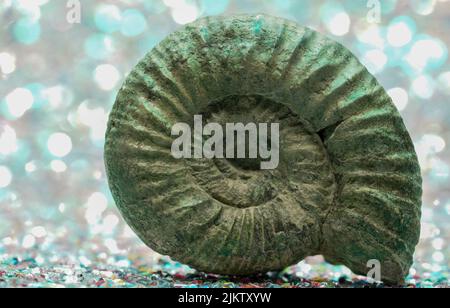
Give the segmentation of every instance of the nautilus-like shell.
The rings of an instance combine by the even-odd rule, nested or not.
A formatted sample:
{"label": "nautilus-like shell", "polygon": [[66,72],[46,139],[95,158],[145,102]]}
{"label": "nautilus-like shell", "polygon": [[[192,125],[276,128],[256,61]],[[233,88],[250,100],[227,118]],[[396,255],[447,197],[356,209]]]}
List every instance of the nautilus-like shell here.
{"label": "nautilus-like shell", "polygon": [[[357,274],[366,274],[368,260],[380,260],[382,280],[393,283],[401,282],[408,272],[420,233],[421,183],[420,170],[412,142],[400,116],[388,95],[375,79],[346,48],[316,32],[286,20],[263,15],[239,15],[231,17],[214,17],[201,19],[170,35],[145,56],[129,75],[120,91],[110,116],[106,137],[105,158],[109,184],[116,203],[128,224],[149,247],[199,270],[213,273],[243,275],[282,269],[312,255],[322,254],[328,262],[346,265]],[[280,162],[275,170],[260,170],[252,161],[227,159],[175,159],[171,153],[171,127],[176,123],[193,123],[193,115],[203,115],[204,122],[227,123],[280,123]]]}

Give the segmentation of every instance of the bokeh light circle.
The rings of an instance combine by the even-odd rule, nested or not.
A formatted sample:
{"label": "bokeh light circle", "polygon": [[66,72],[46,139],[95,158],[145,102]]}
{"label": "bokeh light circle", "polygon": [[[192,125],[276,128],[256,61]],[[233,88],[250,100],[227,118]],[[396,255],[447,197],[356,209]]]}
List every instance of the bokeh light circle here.
{"label": "bokeh light circle", "polygon": [[64,157],[70,153],[72,149],[72,141],[70,137],[66,134],[64,133],[54,133],[48,138],[47,145],[49,152],[53,155],[57,157]]}

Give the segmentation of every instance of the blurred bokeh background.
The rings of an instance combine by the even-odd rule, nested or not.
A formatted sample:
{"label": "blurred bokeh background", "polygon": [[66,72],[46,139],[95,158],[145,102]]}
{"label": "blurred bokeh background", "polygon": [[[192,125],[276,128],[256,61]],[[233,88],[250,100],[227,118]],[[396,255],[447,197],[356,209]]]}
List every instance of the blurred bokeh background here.
{"label": "blurred bokeh background", "polygon": [[[162,258],[144,245],[127,226],[116,209],[108,188],[103,163],[103,144],[107,118],[118,90],[126,75],[147,52],[167,35],[187,23],[206,15],[245,13],[264,13],[284,17],[310,27],[340,42],[352,51],[373,73],[391,96],[402,115],[415,144],[423,171],[424,183],[422,234],[408,282],[428,286],[448,280],[450,259],[450,64],[448,57],[450,38],[450,1],[446,0],[214,0],[69,0],[0,0],[0,285],[59,285],[100,284],[98,277],[112,284],[131,286],[139,277],[126,279],[119,275],[133,269],[150,273],[160,269],[172,274],[192,272],[189,268]],[[301,277],[319,276],[331,279],[352,275],[346,267],[323,264],[320,257],[310,258],[287,270]],[[87,270],[92,276],[88,282],[79,276]],[[81,6],[79,23],[76,9],[78,2]]]}

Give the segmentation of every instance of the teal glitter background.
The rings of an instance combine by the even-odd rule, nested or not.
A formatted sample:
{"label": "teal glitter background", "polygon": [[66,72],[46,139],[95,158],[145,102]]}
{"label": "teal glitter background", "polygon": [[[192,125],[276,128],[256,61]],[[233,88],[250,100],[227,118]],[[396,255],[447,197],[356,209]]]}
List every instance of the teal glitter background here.
{"label": "teal glitter background", "polygon": [[[142,243],[127,226],[118,213],[108,189],[103,166],[103,144],[107,118],[118,90],[126,75],[148,51],[167,35],[186,23],[206,15],[246,13],[263,13],[288,18],[331,37],[352,50],[377,78],[392,97],[403,117],[416,147],[423,172],[424,186],[422,234],[407,284],[421,287],[448,286],[450,258],[450,192],[449,188],[450,156],[450,64],[448,58],[450,23],[450,0],[346,0],[336,1],[270,0],[141,0],[81,1],[81,21],[73,24],[67,21],[68,3],[77,1],[49,0],[1,0],[0,5],[0,287],[15,286],[181,287],[304,286],[323,287],[364,285],[365,279],[353,276],[347,268],[325,264],[320,256],[312,257],[280,273],[245,279],[203,275],[153,252]],[[382,9],[378,21],[375,14],[378,3]]]}

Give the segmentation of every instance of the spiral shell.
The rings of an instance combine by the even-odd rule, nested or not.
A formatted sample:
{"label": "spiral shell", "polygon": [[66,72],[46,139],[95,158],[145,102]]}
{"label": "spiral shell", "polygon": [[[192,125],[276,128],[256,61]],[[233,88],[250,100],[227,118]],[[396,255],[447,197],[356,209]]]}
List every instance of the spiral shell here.
{"label": "spiral shell", "polygon": [[[408,272],[420,232],[421,182],[420,170],[414,148],[400,116],[388,95],[375,79],[346,48],[316,32],[286,20],[263,15],[239,15],[231,17],[214,17],[201,19],[170,35],[141,60],[127,78],[118,95],[109,120],[106,138],[105,157],[109,185],[118,207],[129,225],[148,246],[162,254],[206,272],[241,275],[282,269],[312,255],[323,254],[328,262],[344,264],[357,274],[367,274],[367,261],[374,259],[380,260],[383,281],[400,282]],[[280,164],[275,170],[259,170],[228,159],[175,159],[171,154],[171,127],[178,122],[191,123],[196,114],[202,114],[208,122],[280,123]]]}

